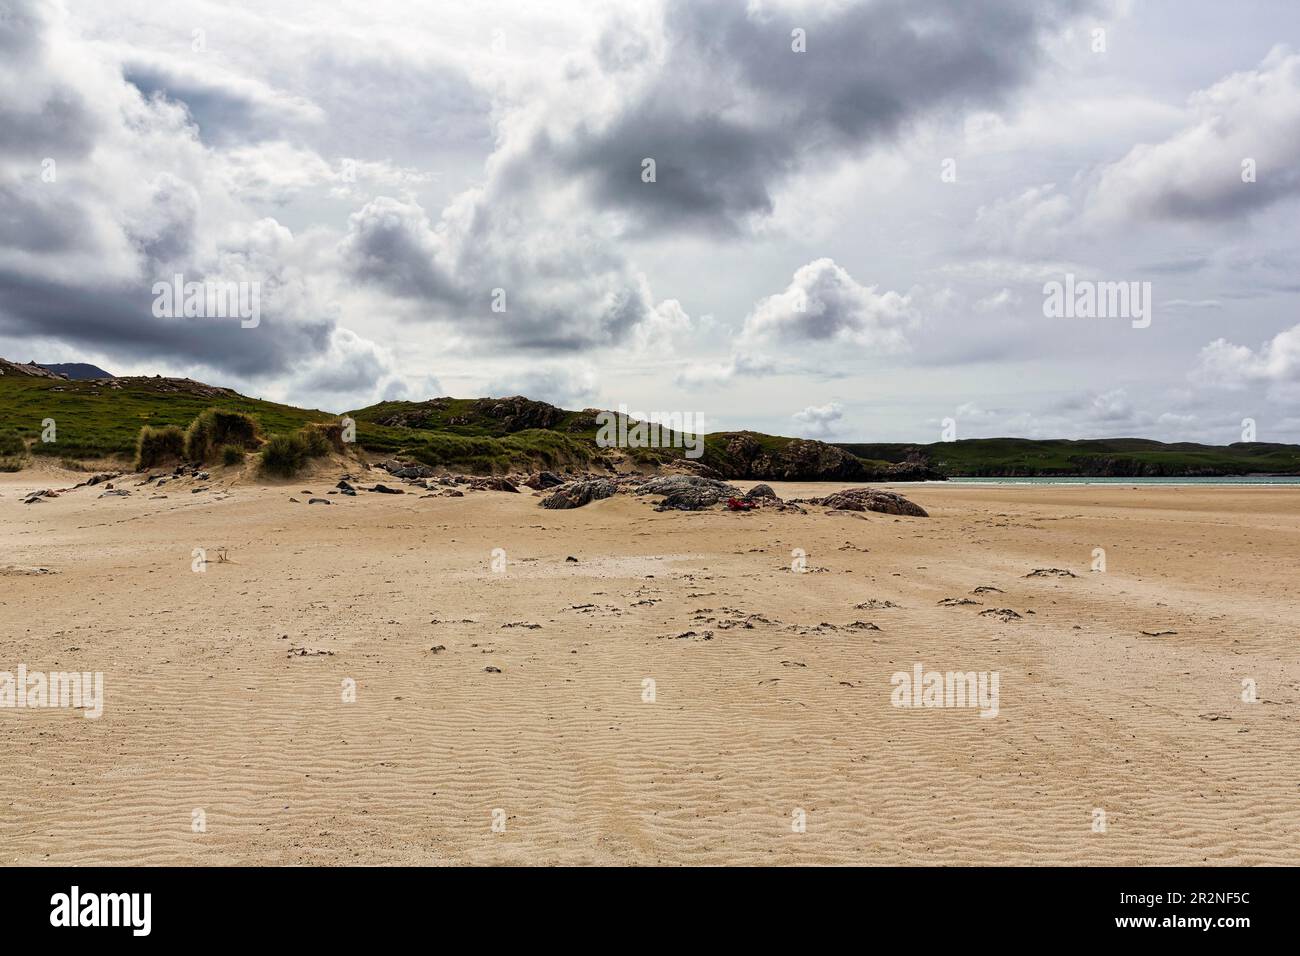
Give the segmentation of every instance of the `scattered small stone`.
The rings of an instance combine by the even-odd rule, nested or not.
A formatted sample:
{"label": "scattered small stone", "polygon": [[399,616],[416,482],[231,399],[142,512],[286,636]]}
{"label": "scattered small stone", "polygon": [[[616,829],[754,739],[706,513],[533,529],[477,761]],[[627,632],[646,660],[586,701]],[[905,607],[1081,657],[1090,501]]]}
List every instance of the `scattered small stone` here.
{"label": "scattered small stone", "polygon": [[980,612],[980,616],[993,616],[997,617],[1004,622],[1009,622],[1010,620],[1021,619],[1021,615],[1009,608],[1002,608],[998,609],[990,608]]}
{"label": "scattered small stone", "polygon": [[697,639],[707,641],[712,640],[714,635],[713,631],[707,630],[701,632],[697,632],[693,630],[689,630],[678,634],[672,635],[673,639]]}

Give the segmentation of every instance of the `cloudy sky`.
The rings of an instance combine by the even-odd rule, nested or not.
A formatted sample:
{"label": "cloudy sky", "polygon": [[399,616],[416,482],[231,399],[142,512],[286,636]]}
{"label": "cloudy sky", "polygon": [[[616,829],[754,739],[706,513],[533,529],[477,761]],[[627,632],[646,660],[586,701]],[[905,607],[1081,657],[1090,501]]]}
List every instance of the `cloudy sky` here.
{"label": "cloudy sky", "polygon": [[[93,361],[116,373],[187,375],[254,395],[339,411],[387,398],[524,394],[566,405],[701,413],[710,430],[735,427],[842,440],[937,440],[947,418],[960,436],[1135,436],[1231,443],[1252,417],[1260,440],[1300,441],[1300,6],[1289,0],[863,0],[637,0],[628,3],[408,2],[0,0],[0,355],[20,361]],[[153,283],[180,273],[188,280],[258,283],[262,319],[254,329],[224,317],[155,318]],[[1044,285],[1069,274],[1088,282],[1151,282],[1151,322],[1044,316]]]}

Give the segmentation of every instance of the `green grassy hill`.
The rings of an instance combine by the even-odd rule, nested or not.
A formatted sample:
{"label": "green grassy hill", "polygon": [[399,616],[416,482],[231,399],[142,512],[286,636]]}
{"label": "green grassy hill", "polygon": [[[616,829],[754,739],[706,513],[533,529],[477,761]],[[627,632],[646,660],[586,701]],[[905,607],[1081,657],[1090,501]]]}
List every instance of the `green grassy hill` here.
{"label": "green grassy hill", "polygon": [[893,443],[848,443],[837,446],[857,456],[896,462],[917,451],[929,457],[934,465],[950,477],[967,476],[977,477],[1085,475],[1092,476],[1222,476],[1256,474],[1300,474],[1300,446],[1257,442],[1215,446],[1187,443],[1164,443],[1147,439],[1037,440],[1010,438],[960,440],[921,445]]}
{"label": "green grassy hill", "polygon": [[[937,476],[1102,475],[1118,476],[1300,474],[1300,446],[1263,443],[1239,443],[1223,447],[1133,439],[1073,441],[1012,439],[980,439],[925,445],[894,443],[825,443],[745,431],[708,434],[698,463],[729,478],[765,480],[905,480]],[[203,410],[219,407],[256,417],[263,435],[289,434],[308,423],[338,420],[337,415],[264,401],[186,379],[132,377],[71,382],[31,367],[0,361],[0,468],[12,470],[34,455],[76,460],[111,459],[129,465],[141,427],[186,426]],[[416,461],[448,470],[483,474],[525,470],[600,470],[617,460],[647,470],[687,455],[666,429],[662,443],[671,447],[609,450],[597,446],[596,410],[570,411],[520,397],[495,399],[439,398],[421,402],[384,402],[348,413],[357,421],[357,446],[373,456]],[[42,422],[53,418],[57,441],[41,442]]]}
{"label": "green grassy hill", "polygon": [[[266,433],[289,432],[311,421],[333,420],[334,416],[316,410],[305,410],[246,397],[232,391],[182,379],[132,377],[103,380],[72,381],[6,374],[0,377],[0,433],[17,436],[27,442],[30,454],[61,458],[104,458],[133,455],[137,437],[142,425],[184,427],[209,406],[226,408],[256,415]],[[41,442],[43,420],[54,419],[56,442]]]}

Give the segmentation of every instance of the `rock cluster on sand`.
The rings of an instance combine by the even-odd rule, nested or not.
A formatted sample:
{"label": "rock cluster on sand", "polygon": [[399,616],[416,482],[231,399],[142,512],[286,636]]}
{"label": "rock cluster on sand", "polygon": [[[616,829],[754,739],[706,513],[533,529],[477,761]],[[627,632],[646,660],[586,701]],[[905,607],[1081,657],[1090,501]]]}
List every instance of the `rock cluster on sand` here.
{"label": "rock cluster on sand", "polygon": [[820,498],[794,499],[799,502],[826,507],[832,510],[851,511],[871,511],[895,515],[922,517],[928,517],[928,513],[918,505],[896,493],[869,488],[855,488],[837,492]]}
{"label": "rock cluster on sand", "polygon": [[508,478],[497,476],[491,476],[482,478],[471,479],[470,487],[475,490],[486,490],[519,493],[518,486]]}
{"label": "rock cluster on sand", "polygon": [[[654,507],[659,511],[700,511],[723,507],[741,513],[759,510],[806,514],[801,504],[821,505],[835,511],[875,511],[889,514],[927,517],[925,510],[897,493],[865,488],[838,491],[823,498],[782,500],[768,484],[756,484],[745,493],[729,482],[701,473],[673,473],[654,476],[587,473],[565,477],[547,470],[528,475],[474,477],[459,475],[436,474],[428,466],[388,459],[377,466],[398,480],[439,494],[422,497],[448,496],[463,497],[464,490],[518,493],[522,487],[532,489],[542,507],[551,510],[570,510],[620,494],[661,497]],[[397,489],[376,485],[371,491],[394,493]]]}
{"label": "rock cluster on sand", "polygon": [[635,490],[635,495],[662,495],[664,499],[655,506],[658,511],[678,510],[695,511],[710,508],[729,498],[739,497],[741,493],[738,488],[720,480],[692,475],[669,475],[650,479],[640,484]]}
{"label": "rock cluster on sand", "polygon": [[570,509],[584,506],[592,501],[612,497],[619,489],[612,480],[604,478],[573,480],[557,488],[552,494],[541,501],[541,507],[549,509]]}

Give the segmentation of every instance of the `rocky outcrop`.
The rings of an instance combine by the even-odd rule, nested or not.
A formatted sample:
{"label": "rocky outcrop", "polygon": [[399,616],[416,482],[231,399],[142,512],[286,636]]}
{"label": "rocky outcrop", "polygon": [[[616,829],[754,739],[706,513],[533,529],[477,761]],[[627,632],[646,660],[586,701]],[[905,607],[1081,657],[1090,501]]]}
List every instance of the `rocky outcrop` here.
{"label": "rocky outcrop", "polygon": [[557,488],[552,494],[541,501],[541,506],[548,509],[563,510],[581,507],[593,501],[612,497],[618,490],[617,484],[609,479],[599,478],[585,478],[571,481]]}
{"label": "rocky outcrop", "polygon": [[738,479],[794,481],[837,480],[848,481],[866,480],[866,468],[861,460],[840,448],[818,441],[806,439],[773,439],[750,432],[739,432],[721,436],[725,441],[721,455],[710,461],[710,465],[725,474]]}
{"label": "rocky outcrop", "polygon": [[636,495],[663,495],[664,499],[655,506],[657,511],[678,510],[695,511],[710,508],[726,500],[740,495],[739,489],[725,482],[695,475],[670,475],[653,478],[640,484],[635,490]]}
{"label": "rocky outcrop", "polygon": [[428,427],[431,420],[431,412],[443,412],[451,406],[450,398],[437,398],[421,402],[397,403],[399,407],[385,415],[375,419],[376,424],[392,427],[421,428]]}
{"label": "rocky outcrop", "polygon": [[532,400],[520,396],[497,399],[480,399],[471,404],[474,414],[499,420],[507,433],[530,429],[548,429],[556,427],[567,414],[564,410],[544,402]]}
{"label": "rocky outcrop", "polygon": [[402,479],[422,479],[432,477],[436,474],[436,469],[424,464],[407,463],[393,460],[380,462],[379,467],[382,468],[394,477]]}
{"label": "rocky outcrop", "polygon": [[906,498],[895,493],[869,488],[855,488],[837,492],[827,496],[796,501],[843,511],[871,511],[894,515],[921,517],[928,517],[928,513],[918,505]]}
{"label": "rocky outcrop", "polygon": [[701,477],[721,480],[725,478],[724,474],[716,468],[706,464],[697,459],[682,458],[670,460],[661,466],[661,474],[678,474],[695,475]]}
{"label": "rocky outcrop", "polygon": [[742,493],[735,486],[720,480],[693,475],[666,475],[648,479],[639,483],[634,490],[636,495],[669,495],[686,491],[710,490],[722,497],[738,496]]}
{"label": "rocky outcrop", "polygon": [[892,463],[882,469],[874,470],[868,466],[869,477],[865,480],[878,481],[939,481],[946,480],[946,476],[935,466],[927,453],[919,449],[913,449],[902,462]]}
{"label": "rocky outcrop", "polygon": [[9,375],[43,378],[58,380],[67,380],[65,376],[53,372],[33,362],[25,364],[13,362],[0,357],[0,376]]}

